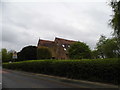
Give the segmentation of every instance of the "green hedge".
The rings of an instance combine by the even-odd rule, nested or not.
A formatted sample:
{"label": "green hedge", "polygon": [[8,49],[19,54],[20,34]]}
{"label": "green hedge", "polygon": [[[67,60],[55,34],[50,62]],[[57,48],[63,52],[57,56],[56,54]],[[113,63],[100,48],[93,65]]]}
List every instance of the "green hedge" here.
{"label": "green hedge", "polygon": [[104,82],[116,84],[119,84],[120,79],[119,76],[120,64],[118,59],[86,59],[84,60],[35,60],[25,61],[10,63],[5,63],[3,64],[3,68],[13,69],[17,70],[21,70],[31,72],[47,74],[61,76],[70,78],[79,79],[94,81]]}

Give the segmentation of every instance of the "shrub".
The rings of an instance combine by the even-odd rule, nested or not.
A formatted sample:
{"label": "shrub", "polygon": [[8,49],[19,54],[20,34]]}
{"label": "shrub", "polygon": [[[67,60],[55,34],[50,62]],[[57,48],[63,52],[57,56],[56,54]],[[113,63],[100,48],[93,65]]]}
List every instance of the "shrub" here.
{"label": "shrub", "polygon": [[10,63],[4,63],[3,66],[5,68],[11,69],[22,70],[32,72],[47,74],[61,76],[70,78],[79,79],[94,81],[105,82],[116,84],[119,84],[120,79],[119,78],[119,72],[120,68],[119,65],[120,63],[118,61],[120,60],[116,59],[87,59],[83,60],[85,59],[81,60],[37,60],[25,61]]}
{"label": "shrub", "polygon": [[17,53],[18,57],[18,61],[28,60],[32,60],[37,59],[37,47],[35,46],[27,46],[25,47],[21,50],[21,51]]}
{"label": "shrub", "polygon": [[51,59],[52,57],[51,50],[50,52],[49,48],[45,47],[40,47],[38,48],[37,49],[37,59]]}

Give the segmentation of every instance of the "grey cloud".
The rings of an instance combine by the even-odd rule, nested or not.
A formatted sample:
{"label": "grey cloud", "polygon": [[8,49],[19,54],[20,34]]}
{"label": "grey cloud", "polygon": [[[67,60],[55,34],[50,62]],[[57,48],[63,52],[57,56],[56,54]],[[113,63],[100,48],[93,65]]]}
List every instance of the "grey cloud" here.
{"label": "grey cloud", "polygon": [[[16,34],[16,30],[15,32],[14,29],[9,28],[7,27],[3,27],[2,31],[3,29],[2,34],[2,41],[14,43],[12,42],[16,42],[16,41],[18,37],[17,32]],[[12,30],[13,30],[13,31],[12,31]]]}
{"label": "grey cloud", "polygon": [[[108,10],[106,10],[110,8],[106,7],[106,4],[104,3],[87,3],[84,5],[81,3],[17,3],[13,2],[15,3],[4,3],[3,8],[3,35],[2,33],[3,39],[2,38],[4,47],[11,49],[19,50],[23,47],[27,45],[37,45],[37,42],[39,37],[43,39],[54,40],[54,37],[61,37],[63,38],[76,40],[83,41],[90,45],[91,48],[94,48],[97,41],[97,40],[102,33],[108,36],[110,35],[111,29],[108,28],[106,23],[109,18],[109,14],[111,14],[112,13]],[[103,7],[101,6],[102,4],[103,6]],[[87,4],[87,8],[86,6]]]}

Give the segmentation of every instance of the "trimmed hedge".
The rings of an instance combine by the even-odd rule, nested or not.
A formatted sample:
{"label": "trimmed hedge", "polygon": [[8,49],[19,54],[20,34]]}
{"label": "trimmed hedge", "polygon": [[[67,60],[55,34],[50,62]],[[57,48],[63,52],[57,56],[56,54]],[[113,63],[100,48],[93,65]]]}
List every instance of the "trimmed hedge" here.
{"label": "trimmed hedge", "polygon": [[120,64],[118,59],[86,59],[84,60],[35,60],[25,61],[10,63],[5,63],[3,64],[3,68],[11,69],[20,70],[31,72],[47,74],[61,76],[70,78],[79,79],[94,81],[104,82],[116,84],[118,85],[120,80],[119,76],[119,72],[120,68],[119,66]]}

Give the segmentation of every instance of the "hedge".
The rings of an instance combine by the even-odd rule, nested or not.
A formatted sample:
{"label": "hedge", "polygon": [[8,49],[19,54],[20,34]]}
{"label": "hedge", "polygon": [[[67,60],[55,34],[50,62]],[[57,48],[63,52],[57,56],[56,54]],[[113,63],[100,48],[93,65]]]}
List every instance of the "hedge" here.
{"label": "hedge", "polygon": [[84,59],[86,60],[82,59],[84,60],[33,60],[17,62],[9,63],[3,63],[3,68],[11,69],[16,70],[21,70],[31,72],[46,74],[54,75],[59,76],[66,77],[74,79],[80,79],[84,80],[95,81],[109,83],[116,84],[118,85],[120,80],[119,75],[120,66],[119,59]]}

